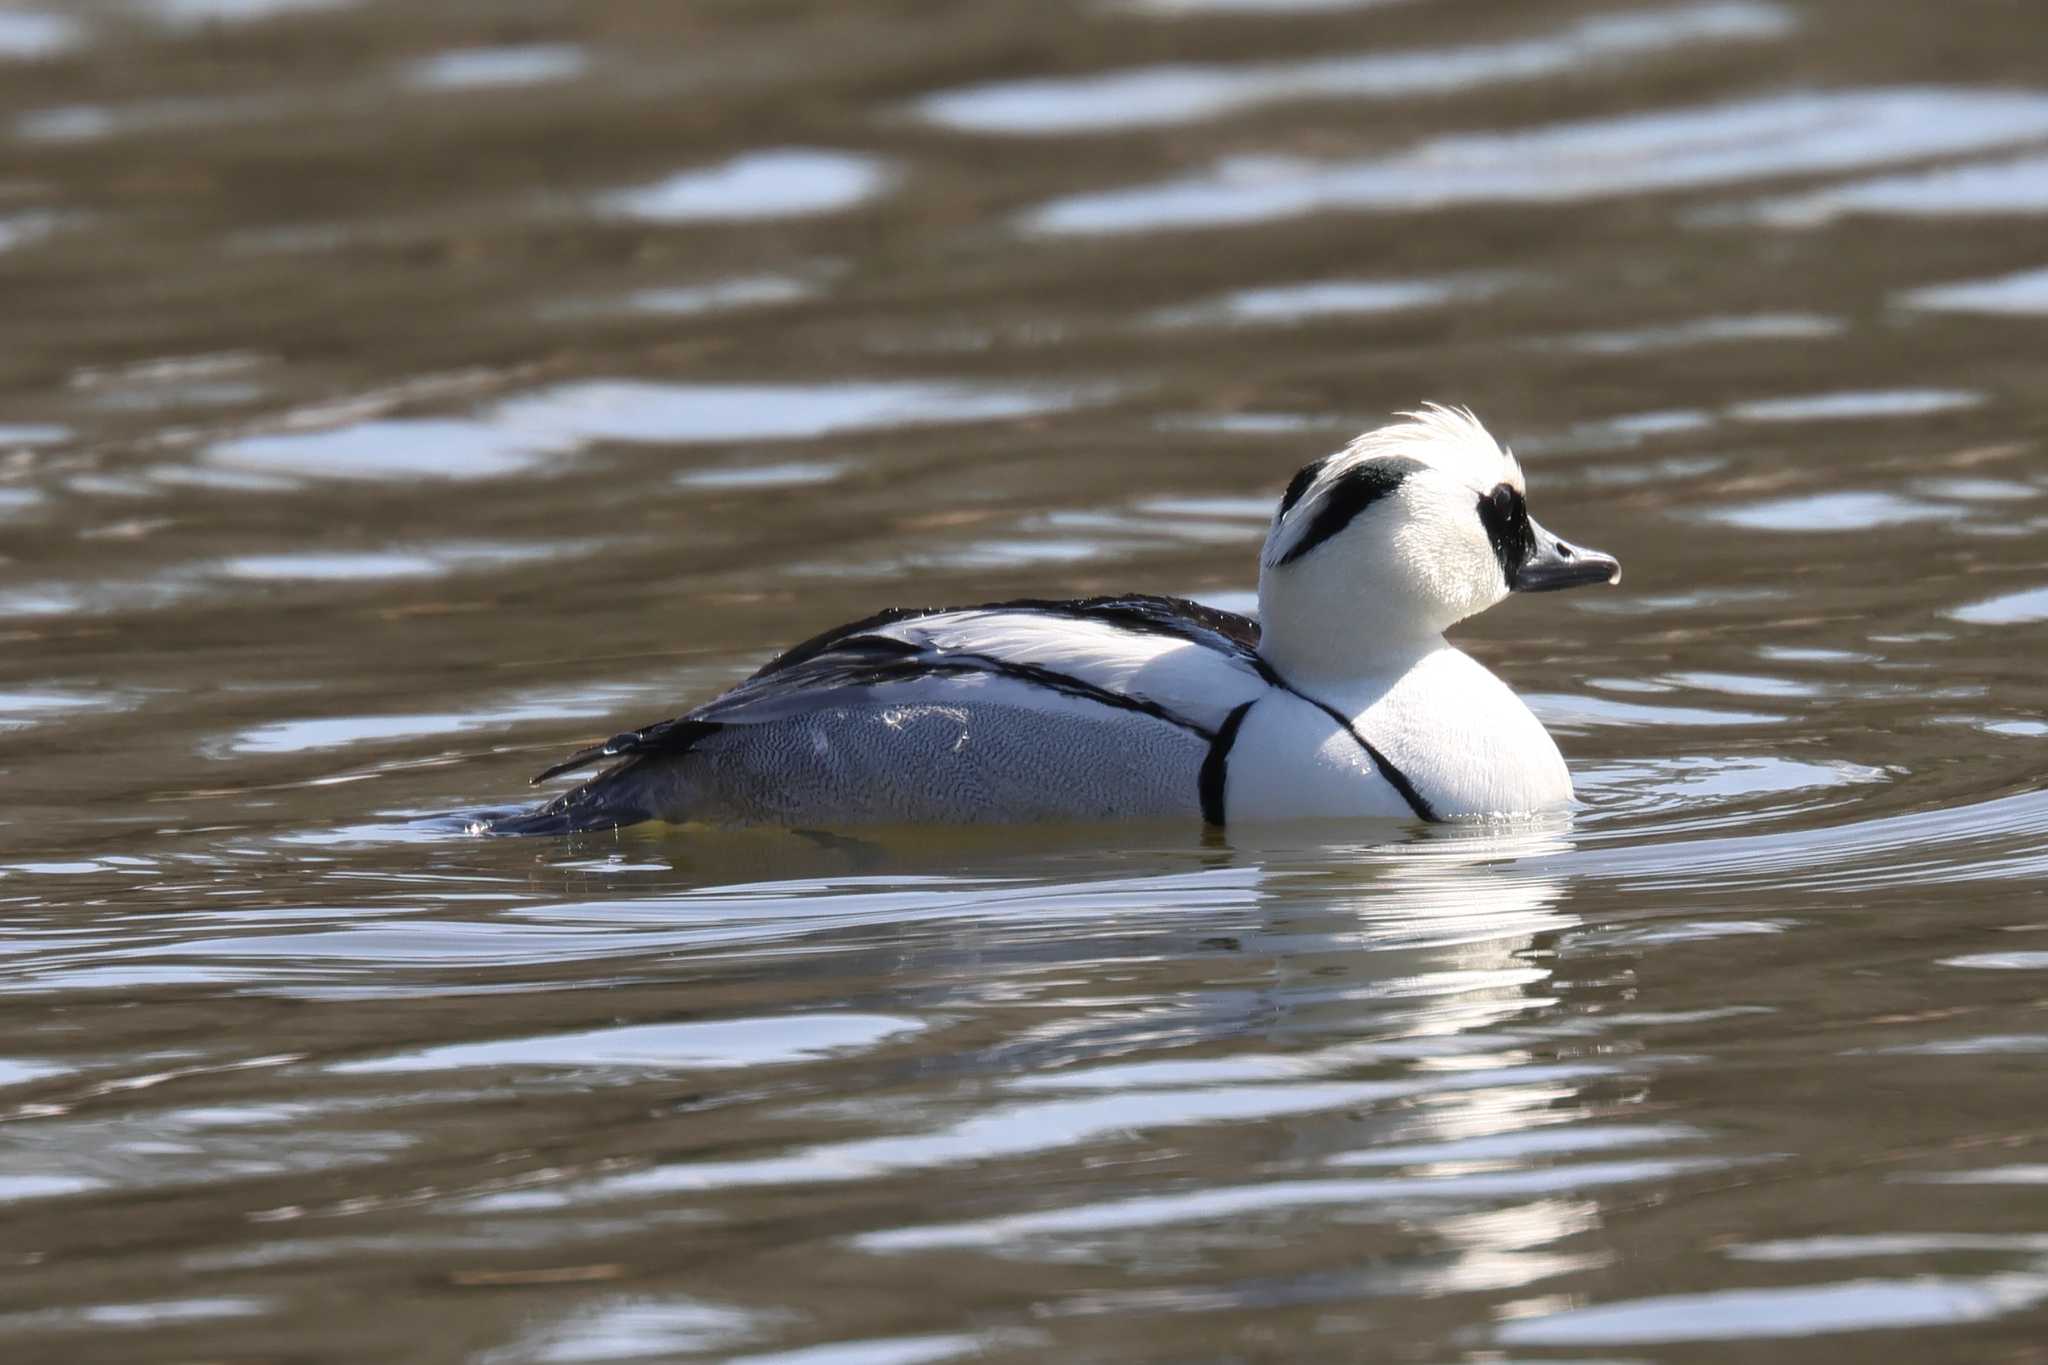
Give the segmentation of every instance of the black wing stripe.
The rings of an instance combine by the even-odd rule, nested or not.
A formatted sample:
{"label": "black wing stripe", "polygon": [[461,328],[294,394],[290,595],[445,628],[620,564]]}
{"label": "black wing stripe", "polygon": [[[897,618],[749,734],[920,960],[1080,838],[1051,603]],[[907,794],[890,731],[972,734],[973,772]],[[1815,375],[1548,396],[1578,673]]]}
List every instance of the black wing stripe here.
{"label": "black wing stripe", "polygon": [[948,656],[949,660],[972,660],[996,675],[1011,677],[1067,695],[1096,702],[1106,706],[1145,714],[1188,730],[1207,739],[1215,739],[1215,732],[1144,697],[1113,692],[1078,678],[1037,665],[970,656]]}
{"label": "black wing stripe", "polygon": [[1226,822],[1226,791],[1229,756],[1246,715],[1256,703],[1255,699],[1240,705],[1230,712],[1215,736],[1199,772],[1198,791],[1203,820],[1210,826],[1223,826]]}

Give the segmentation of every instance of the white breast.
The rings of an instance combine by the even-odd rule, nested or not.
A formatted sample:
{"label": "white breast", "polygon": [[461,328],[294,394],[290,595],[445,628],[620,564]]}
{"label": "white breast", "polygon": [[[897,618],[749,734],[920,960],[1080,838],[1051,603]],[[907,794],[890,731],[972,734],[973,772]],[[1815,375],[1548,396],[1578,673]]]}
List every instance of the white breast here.
{"label": "white breast", "polygon": [[[1396,677],[1351,685],[1327,696],[1302,688],[1333,707],[1406,778],[1440,818],[1474,817],[1506,812],[1527,813],[1564,809],[1572,800],[1569,775],[1555,744],[1537,719],[1504,683],[1464,653],[1448,646],[1426,654]],[[1230,755],[1226,795],[1229,822],[1315,818],[1378,817],[1413,818],[1415,813],[1402,793],[1382,777],[1358,740],[1312,701],[1274,691],[1249,711]]]}
{"label": "white breast", "polygon": [[1275,689],[1267,693],[1247,714],[1229,754],[1225,797],[1228,824],[1296,819],[1382,817],[1412,819],[1415,814],[1402,795],[1379,775],[1371,759],[1357,741],[1325,711],[1299,696]]}
{"label": "white breast", "polygon": [[1569,773],[1553,739],[1518,696],[1496,676],[1461,651],[1447,645],[1424,656],[1381,694],[1354,712],[1356,726],[1395,763],[1446,818],[1564,810],[1573,802]]}

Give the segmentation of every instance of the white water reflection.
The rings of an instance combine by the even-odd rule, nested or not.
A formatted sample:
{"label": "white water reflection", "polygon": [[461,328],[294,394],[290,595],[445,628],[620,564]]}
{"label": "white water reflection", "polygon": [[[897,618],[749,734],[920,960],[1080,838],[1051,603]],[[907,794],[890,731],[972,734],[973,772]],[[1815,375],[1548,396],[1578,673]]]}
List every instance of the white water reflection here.
{"label": "white water reflection", "polygon": [[1971,1252],[2015,1251],[2048,1255],[2048,1234],[1942,1233],[1861,1234],[1824,1235],[1746,1243],[1728,1247],[1726,1253],[1731,1259],[1768,1263],[1793,1263],[1818,1260],[1892,1256],[1922,1256],[1952,1251]]}
{"label": "white water reflection", "polygon": [[44,211],[29,211],[0,217],[0,251],[11,250],[36,243],[56,232],[64,222],[57,214]]}
{"label": "white water reflection", "polygon": [[469,542],[431,545],[409,550],[360,551],[308,551],[234,556],[216,563],[211,572],[232,579],[275,582],[353,582],[439,575],[551,558],[585,547],[564,545]]}
{"label": "white water reflection", "polygon": [[1483,298],[1519,282],[1510,275],[1473,273],[1468,275],[1407,279],[1333,279],[1236,291],[1209,301],[1158,311],[1148,319],[1155,325],[1173,327],[1235,323],[1261,325],[1294,323],[1329,317],[1399,313]]}
{"label": "white water reflection", "polygon": [[1955,505],[1926,502],[1890,492],[1853,490],[1773,499],[1731,506],[1694,508],[1692,514],[1709,521],[1754,530],[1786,532],[1855,532],[1877,527],[1957,520],[1967,513]]}
{"label": "white water reflection", "polygon": [[494,427],[546,444],[573,445],[591,441],[670,444],[758,440],[801,440],[850,431],[935,423],[984,421],[1038,414],[1070,407],[1085,395],[1054,389],[1034,390],[959,383],[890,381],[801,384],[668,384],[624,380],[571,383],[500,403],[490,415]]}
{"label": "white water reflection", "polygon": [[2048,154],[2005,161],[1960,165],[1854,182],[1805,194],[1768,200],[1747,209],[1742,215],[1777,227],[1807,227],[1823,225],[1845,215],[1860,214],[1937,217],[1968,215],[2048,213]]}
{"label": "white water reflection", "polygon": [[934,1334],[838,1341],[814,1347],[726,1356],[724,1365],[926,1365],[972,1355],[985,1357],[990,1350],[1025,1349],[1044,1344],[1041,1335],[1026,1330],[1013,1329],[980,1334]]}
{"label": "white water reflection", "polygon": [[28,1312],[0,1315],[0,1332],[58,1332],[88,1327],[128,1330],[173,1327],[179,1324],[256,1317],[273,1310],[274,1306],[269,1300],[250,1297],[195,1297],[191,1298],[97,1304],[79,1308],[51,1308]]}
{"label": "white water reflection", "polygon": [[1320,13],[1373,8],[1409,3],[1413,0],[1106,0],[1107,7],[1168,17],[1208,14],[1234,14],[1257,15],[1301,13]]}
{"label": "white water reflection", "polygon": [[2048,266],[1992,278],[1925,287],[1907,292],[1900,297],[1907,306],[1926,310],[1994,314],[2048,315]]}
{"label": "white water reflection", "polygon": [[1852,390],[1752,400],[1729,405],[1728,415],[1738,420],[1757,422],[1824,421],[1911,417],[1971,408],[1983,403],[1983,394],[1967,390],[1923,388],[1883,390]]}
{"label": "white water reflection", "polygon": [[[1526,1054],[1537,1034],[1516,1027],[1550,1013],[1547,958],[1529,954],[1535,936],[1573,927],[1555,906],[1563,887],[1527,864],[1565,847],[1555,835],[1463,833],[1330,864],[1320,877],[1260,878],[1268,899],[1254,926],[1233,936],[1253,961],[1270,961],[1278,975],[1253,1000],[1268,1047],[1224,1056],[1095,1053],[1118,1001],[1075,1035],[1077,1065],[1034,1067],[961,1092],[957,1119],[742,1159],[691,1160],[460,1200],[452,1213],[514,1215],[631,1199],[721,1201],[747,1188],[872,1181],[967,1163],[1017,1162],[1080,1146],[1092,1155],[1148,1140],[1151,1130],[1206,1129],[1251,1122],[1349,1134],[1353,1144],[1322,1157],[1286,1158],[1296,1176],[1131,1200],[1122,1181],[1088,1181],[1065,1206],[943,1224],[917,1223],[856,1233],[852,1244],[871,1254],[950,1246],[1037,1257],[1048,1238],[1047,1256],[1064,1258],[1074,1238],[1223,1220],[1234,1227],[1275,1212],[1301,1217],[1427,1203],[1448,1247],[1372,1292],[1448,1291],[1511,1286],[1591,1265],[1597,1258],[1529,1253],[1585,1227],[1563,1196],[1720,1169],[1739,1157],[1617,1153],[1708,1138],[1684,1123],[1587,1121],[1571,1104],[1582,1086],[1611,1087],[1631,1075],[1631,1065],[1603,1058],[1549,1063]],[[985,967],[956,987],[956,1008],[971,997],[997,1008],[1034,998]],[[1243,1008],[1228,989],[1187,1015],[1197,1043]],[[1048,1016],[1034,1051],[1042,1055],[1068,1025]],[[1398,1173],[1332,1177],[1332,1168],[1399,1167]],[[1174,1016],[1153,1003],[1147,1029],[1171,1028]],[[1363,969],[1328,976],[1331,950]],[[1115,1162],[1083,1160],[1074,1169],[1115,1171]]]}
{"label": "white water reflection", "polygon": [[167,24],[179,27],[199,27],[210,24],[250,23],[278,17],[307,14],[347,7],[357,0],[131,0],[136,11]]}
{"label": "white water reflection", "polygon": [[245,95],[189,96],[144,100],[118,105],[74,104],[49,107],[22,113],[14,122],[14,135],[27,142],[80,142],[125,135],[198,131],[234,125],[250,126],[305,107],[303,100],[275,94],[249,94]]}
{"label": "white water reflection", "polygon": [[1811,340],[1837,336],[1845,329],[1842,320],[1822,315],[1795,313],[1767,313],[1690,319],[1660,326],[1580,334],[1566,338],[1564,344],[1575,350],[1596,354],[1631,354],[1685,349],[1700,345],[1763,340]]}
{"label": "white water reflection", "polygon": [[80,367],[69,376],[68,387],[89,395],[95,407],[113,411],[146,412],[188,407],[226,406],[251,402],[266,393],[265,381],[251,374],[275,368],[276,358],[247,350],[158,357],[125,364]]}
{"label": "white water reflection", "polygon": [[[52,716],[120,708],[127,704],[125,698],[99,693],[91,693],[62,688],[20,689],[0,690],[0,732],[31,727]],[[0,1061],[0,1083],[6,1083],[6,1063]]]}
{"label": "white water reflection", "polygon": [[62,1197],[102,1188],[105,1182],[90,1177],[54,1174],[0,1173],[0,1205],[23,1200]]}
{"label": "white water reflection", "polygon": [[208,463],[244,470],[343,480],[472,480],[542,472],[565,455],[601,441],[642,444],[799,440],[856,431],[915,425],[980,422],[1047,413],[1109,397],[1109,391],[1013,387],[938,381],[827,382],[816,384],[674,384],[629,380],[592,380],[570,383],[499,401],[477,417],[378,418],[322,429],[255,434],[218,441],[204,451]]}
{"label": "white water reflection", "polygon": [[1929,496],[1971,503],[1994,503],[2027,500],[2043,496],[2044,489],[2012,480],[1976,477],[1958,477],[1915,480],[1911,486],[1915,491]]}
{"label": "white water reflection", "polygon": [[75,19],[59,13],[19,9],[0,9],[0,61],[35,61],[58,55],[79,45],[83,39],[83,30]]}
{"label": "white water reflection", "polygon": [[513,46],[454,49],[417,60],[406,67],[405,81],[417,88],[436,90],[468,90],[534,85],[569,80],[583,73],[589,63],[583,49],[571,44],[530,44]]}
{"label": "white water reflection", "polygon": [[652,288],[636,291],[627,298],[627,306],[637,312],[666,315],[684,315],[803,300],[815,292],[814,286],[802,280],[784,276],[763,275],[731,278],[701,285]]}
{"label": "white water reflection", "polygon": [[574,449],[578,442],[561,435],[460,418],[380,418],[322,430],[283,432],[234,438],[214,444],[205,451],[208,461],[238,468],[346,480],[414,479],[457,480],[492,478],[530,471],[551,457]]}
{"label": "white water reflection", "polygon": [[1558,693],[1528,693],[1523,699],[1546,725],[1569,731],[1598,726],[1740,727],[1784,723],[1788,718],[1784,715],[1750,710],[1716,709],[1619,701],[1606,697]]}
{"label": "white water reflection", "polygon": [[585,685],[570,691],[545,691],[496,700],[480,700],[472,709],[460,712],[379,714],[312,717],[262,723],[235,732],[217,752],[259,755],[300,753],[338,749],[369,743],[419,739],[503,729],[520,724],[603,718],[630,704],[657,705],[650,693],[665,692],[679,683],[672,675],[659,686]]}
{"label": "white water reflection", "polygon": [[60,444],[72,438],[71,428],[56,424],[28,423],[12,424],[0,424],[0,450]]}
{"label": "white water reflection", "polygon": [[1964,1171],[1927,1173],[1900,1177],[1905,1182],[1941,1185],[2048,1186],[2048,1163],[2013,1163],[1991,1167]]}
{"label": "white water reflection", "polygon": [[2048,620],[2048,587],[2037,587],[2003,594],[1944,612],[1949,618],[1976,624],[2008,625],[2031,623]]}
{"label": "white water reflection", "polygon": [[1402,211],[1484,202],[1546,203],[1727,184],[1773,176],[1839,171],[1994,148],[2048,135],[2048,94],[2017,90],[1903,87],[1778,95],[1717,105],[1558,124],[1517,131],[1444,136],[1391,156],[1340,162],[1274,157],[1227,157],[1205,173],[1166,183],[1058,199],[1025,215],[1025,227],[1045,233],[1118,233],[1249,224],[1334,209]]}
{"label": "white water reflection", "polygon": [[535,1365],[584,1365],[597,1362],[645,1360],[714,1351],[754,1334],[763,1325],[755,1315],[734,1308],[673,1296],[636,1295],[605,1299],[574,1311],[510,1345],[478,1356],[479,1365],[513,1365],[530,1361]]}
{"label": "white water reflection", "polygon": [[651,223],[734,221],[813,215],[847,210],[882,193],[895,177],[888,165],[877,157],[835,150],[794,147],[744,153],[716,166],[687,170],[646,185],[601,196],[599,206],[607,212]]}
{"label": "white water reflection", "polygon": [[1216,117],[1279,100],[1312,98],[1397,99],[1545,78],[1568,72],[1580,77],[1595,63],[1633,59],[1701,42],[1772,39],[1791,31],[1792,18],[1777,6],[1733,0],[1656,11],[1604,16],[1578,21],[1553,35],[1494,44],[1404,52],[1377,52],[1299,62],[1224,66],[1155,66],[1084,77],[1013,80],[935,93],[919,100],[915,108],[925,120],[957,131],[1003,134],[1068,134],[1179,123]]}
{"label": "white water reflection", "polygon": [[900,1251],[955,1247],[1006,1248],[1020,1238],[1093,1234],[1307,1208],[1376,1206],[1395,1201],[1480,1202],[1557,1194],[1651,1181],[1725,1168],[1734,1162],[1716,1158],[1672,1158],[1588,1163],[1509,1172],[1448,1173],[1417,1176],[1285,1181],[1251,1186],[1213,1187],[1183,1194],[1138,1198],[1071,1209],[865,1234],[855,1243],[869,1251]]}
{"label": "white water reflection", "polygon": [[[1667,812],[1666,827],[1674,831],[1706,825],[1739,825],[1755,818],[1753,807],[1733,806],[1762,797],[1783,798],[1890,781],[1896,776],[1878,768],[1842,760],[1810,761],[1763,755],[1698,755],[1574,765],[1575,784],[1583,797],[1598,798],[1603,811]],[[1700,812],[1694,819],[1682,824],[1668,816],[1683,812]],[[1772,808],[1781,810],[1789,803],[1776,801]]]}
{"label": "white water reflection", "polygon": [[1497,1339],[1508,1345],[1585,1346],[1752,1340],[1957,1324],[1990,1320],[2029,1308],[2048,1297],[2048,1274],[2015,1272],[1991,1275],[1858,1280],[1810,1286],[1727,1290],[1666,1296],[1590,1306],[1506,1323],[1497,1330]]}
{"label": "white water reflection", "polygon": [[821,1014],[641,1025],[433,1047],[412,1052],[332,1064],[326,1069],[343,1074],[409,1073],[489,1067],[668,1069],[722,1069],[791,1063],[871,1048],[926,1029],[926,1024],[914,1018],[848,1013]]}
{"label": "white water reflection", "polygon": [[715,492],[794,487],[829,482],[845,475],[852,466],[841,461],[787,461],[763,464],[694,470],[677,476],[674,482],[679,487]]}
{"label": "white water reflection", "polygon": [[970,1118],[932,1131],[830,1144],[785,1155],[742,1160],[677,1163],[601,1179],[567,1191],[537,1191],[477,1197],[463,1205],[471,1211],[551,1208],[587,1202],[732,1188],[845,1182],[974,1162],[1024,1157],[1122,1137],[1143,1130],[1276,1119],[1357,1107],[1407,1102],[1441,1091],[1525,1084],[1534,1087],[1611,1076],[1616,1069],[1600,1063],[1465,1071],[1413,1081],[1308,1083],[1145,1090],[1136,1094],[1094,1095],[994,1106]]}

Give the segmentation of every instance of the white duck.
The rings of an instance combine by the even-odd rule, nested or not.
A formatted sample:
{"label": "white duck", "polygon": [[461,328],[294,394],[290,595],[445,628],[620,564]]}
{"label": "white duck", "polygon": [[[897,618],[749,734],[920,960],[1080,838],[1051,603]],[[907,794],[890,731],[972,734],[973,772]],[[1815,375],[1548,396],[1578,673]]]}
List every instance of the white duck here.
{"label": "white duck", "polygon": [[624,760],[535,810],[485,823],[491,833],[566,833],[658,820],[816,827],[868,823],[1200,818],[1216,825],[1315,817],[1457,818],[1556,811],[1572,801],[1570,777],[1551,736],[1506,684],[1443,638],[1443,630],[1514,593],[1620,580],[1615,558],[1563,542],[1528,517],[1520,466],[1467,411],[1430,405],[1300,470],[1286,488],[1262,551],[1257,621],[1179,599],[1141,595],[885,612],[800,643],[735,688],[680,717],[617,736],[542,773],[536,783],[605,758]]}

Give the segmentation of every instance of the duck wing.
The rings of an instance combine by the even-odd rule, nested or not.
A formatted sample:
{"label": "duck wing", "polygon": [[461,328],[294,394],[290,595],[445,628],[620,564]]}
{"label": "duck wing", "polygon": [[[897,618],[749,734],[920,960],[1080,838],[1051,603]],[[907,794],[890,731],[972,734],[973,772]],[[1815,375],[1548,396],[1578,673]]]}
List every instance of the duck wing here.
{"label": "duck wing", "polygon": [[682,716],[622,734],[579,752],[535,777],[535,784],[608,758],[680,754],[720,727],[772,722],[842,703],[883,685],[926,683],[935,693],[962,679],[999,679],[1054,695],[1141,713],[1213,740],[1237,709],[1279,683],[1257,652],[1259,626],[1252,619],[1178,598],[1142,594],[1069,600],[1024,599],[962,608],[895,609],[828,631],[785,652],[731,690]]}

